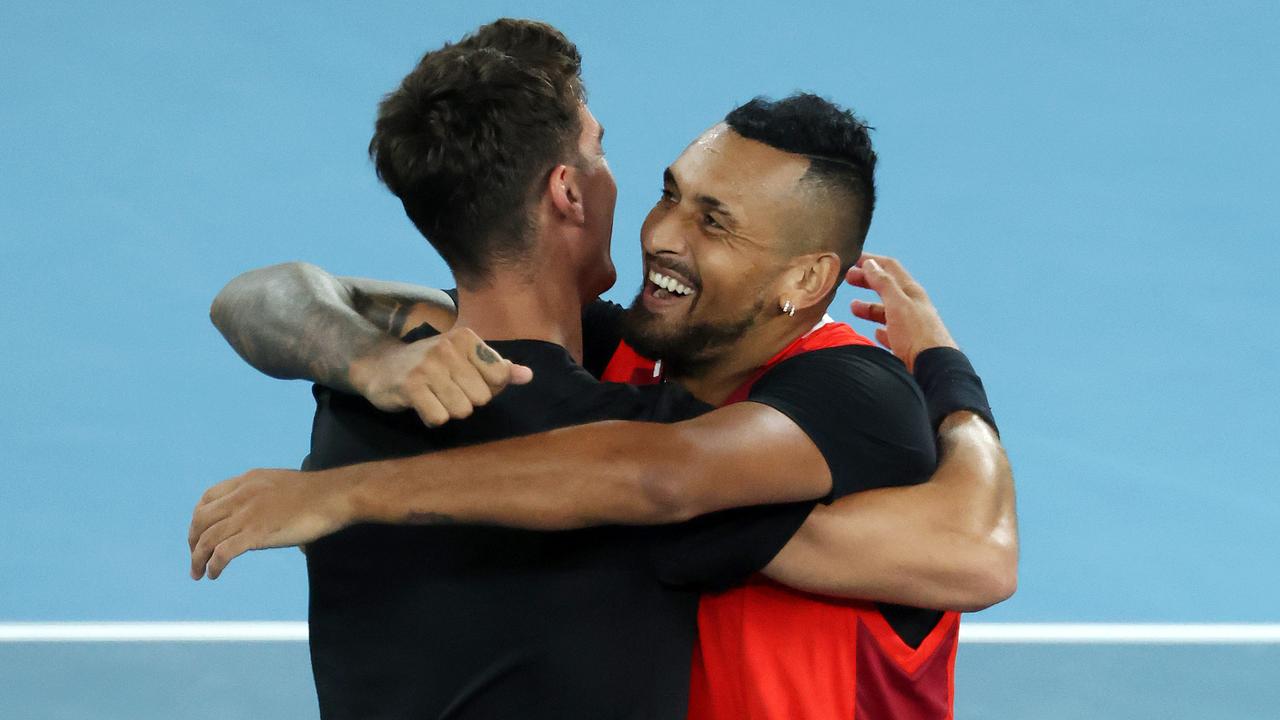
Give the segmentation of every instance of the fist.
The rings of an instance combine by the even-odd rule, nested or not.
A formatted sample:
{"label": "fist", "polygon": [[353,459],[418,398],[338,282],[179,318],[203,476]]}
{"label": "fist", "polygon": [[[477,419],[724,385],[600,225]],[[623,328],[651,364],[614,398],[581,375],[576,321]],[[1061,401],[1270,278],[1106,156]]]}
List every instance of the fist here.
{"label": "fist", "polygon": [[451,420],[469,417],[477,407],[485,405],[510,384],[523,384],[532,380],[532,370],[503,358],[468,328],[454,328],[437,336],[394,347],[355,362],[351,366],[351,382],[373,405],[385,411],[414,410],[428,427],[440,426]]}

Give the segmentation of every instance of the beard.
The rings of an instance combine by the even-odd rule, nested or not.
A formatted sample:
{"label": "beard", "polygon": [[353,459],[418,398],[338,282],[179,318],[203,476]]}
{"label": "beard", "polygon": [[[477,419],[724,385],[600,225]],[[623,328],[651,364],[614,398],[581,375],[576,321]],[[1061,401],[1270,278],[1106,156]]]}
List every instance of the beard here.
{"label": "beard", "polygon": [[671,377],[696,376],[717,358],[717,350],[737,340],[756,323],[765,304],[763,298],[758,298],[753,306],[737,317],[722,320],[683,324],[676,328],[663,327],[661,318],[646,308],[641,298],[644,287],[622,315],[621,328],[622,339],[638,353],[648,358],[662,361]]}

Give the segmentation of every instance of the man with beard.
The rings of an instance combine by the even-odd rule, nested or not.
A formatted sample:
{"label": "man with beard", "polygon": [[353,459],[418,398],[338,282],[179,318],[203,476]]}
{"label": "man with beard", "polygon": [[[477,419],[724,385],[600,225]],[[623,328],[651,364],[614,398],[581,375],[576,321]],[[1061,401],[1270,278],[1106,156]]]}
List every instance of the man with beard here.
{"label": "man with beard", "polygon": [[[652,684],[653,663],[619,666],[617,655],[681,637],[674,625],[638,623],[677,604],[630,574],[609,579],[610,565],[651,553],[659,577],[700,587],[734,584],[764,565],[769,576],[808,590],[923,603],[943,595],[966,569],[1003,578],[1013,548],[1011,484],[996,440],[976,377],[952,345],[926,300],[895,266],[851,271],[884,294],[886,307],[862,305],[864,315],[888,314],[887,340],[917,370],[947,451],[934,483],[876,494],[853,508],[854,523],[835,524],[840,505],[805,521],[814,500],[924,480],[933,467],[929,418],[901,364],[822,313],[864,238],[873,202],[873,157],[864,127],[852,116],[812,96],[748,103],[700,138],[667,171],[663,195],[642,230],[648,281],[626,323],[628,343],[617,343],[618,309],[595,305],[585,342],[568,298],[593,298],[609,263],[600,207],[612,208],[612,190],[594,161],[580,176],[562,164],[533,174],[534,202],[517,196],[511,217],[460,213],[462,224],[439,221],[489,190],[455,168],[485,173],[485,160],[440,159],[412,183],[397,176],[396,157],[432,157],[426,133],[445,146],[460,127],[422,121],[422,93],[443,104],[441,65],[459,57],[430,54],[399,90],[411,112],[398,119],[394,93],[384,104],[373,148],[380,173],[459,278],[458,328],[429,345],[445,363],[408,362],[400,344],[382,360],[347,364],[315,379],[350,389],[399,386],[429,423],[467,414],[520,372],[475,338],[529,337],[592,356],[612,344],[604,377],[655,378],[664,370],[644,356],[662,356],[667,374],[721,409],[677,424],[597,423],[456,451],[343,467],[347,463],[461,445],[601,416],[676,419],[690,411],[670,383],[642,392],[562,382],[569,369],[512,340],[495,349],[534,368],[533,383],[506,391],[466,420],[426,433],[349,396],[320,388],[311,462],[320,472],[257,471],[209,490],[192,520],[193,573],[217,573],[246,549],[320,540],[311,549],[313,653],[323,708],[329,681],[340,699],[326,705],[336,713],[369,713],[370,692],[352,698],[352,673],[396,697],[394,708],[504,716],[663,716],[644,692],[671,699],[670,678]],[[889,612],[872,604],[834,604],[757,580],[702,604],[692,712],[696,717],[826,716],[855,701],[864,712],[946,713],[957,617]],[[733,507],[791,501],[799,504],[725,512],[653,534],[607,527],[596,535],[524,534],[492,528],[432,528],[447,520],[549,530],[617,523],[663,524]],[[963,538],[987,562],[937,561],[937,544]],[[424,383],[389,381],[376,367],[422,367]],[[521,623],[489,626],[508,597],[521,604]],[[921,592],[897,591],[893,578],[923,567]],[[589,158],[592,121],[582,105],[578,149]],[[503,232],[527,242],[467,253]],[[876,549],[859,571],[836,551]],[[318,623],[337,655],[316,647],[317,611],[340,609]],[[583,679],[625,675],[642,693]],[[613,398],[603,406],[572,406],[596,392]],[[580,601],[613,582],[593,611]],[[944,519],[965,511],[967,501],[982,512],[959,522]],[[615,632],[612,654],[591,634]],[[341,328],[314,314],[302,326]],[[471,89],[483,88],[493,73],[473,73]],[[499,93],[483,93],[487,108],[505,102]],[[554,589],[529,601],[529,586]],[[867,541],[866,530],[898,526]],[[427,525],[396,529],[368,522]],[[405,341],[435,333],[419,327]]]}

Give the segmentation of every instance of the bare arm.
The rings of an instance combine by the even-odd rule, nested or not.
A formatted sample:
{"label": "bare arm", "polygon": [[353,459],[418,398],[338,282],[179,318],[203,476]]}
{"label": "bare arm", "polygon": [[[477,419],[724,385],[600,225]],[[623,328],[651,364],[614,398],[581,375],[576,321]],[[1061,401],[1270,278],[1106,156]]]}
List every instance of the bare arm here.
{"label": "bare arm", "polygon": [[357,464],[304,474],[286,470],[256,470],[211,487],[195,510],[189,540],[193,550],[192,571],[198,578],[208,563],[210,576],[215,578],[230,559],[249,549],[302,544],[357,522],[428,524],[453,523],[488,523],[532,529],[568,529],[612,523],[657,524],[676,522],[723,508],[818,498],[831,490],[831,475],[821,454],[805,433],[780,411],[747,401],[676,424],[617,421],[593,423],[529,436],[412,457]]}
{"label": "bare arm", "polygon": [[365,359],[397,348],[399,336],[427,321],[443,332],[452,326],[455,308],[447,293],[404,283],[335,277],[317,266],[296,261],[248,271],[229,282],[213,301],[210,312],[212,322],[241,357],[253,367],[270,376],[283,379],[307,379],[349,392],[359,392],[352,380],[353,367]]}
{"label": "bare arm", "polygon": [[915,486],[875,490],[846,497],[829,506],[818,506],[798,532],[764,571],[769,577],[790,587],[821,594],[899,603],[922,607],[975,611],[1009,598],[1016,588],[1018,544],[1013,478],[1005,453],[995,432],[977,416],[963,411],[949,416],[938,432],[943,460],[929,482]]}

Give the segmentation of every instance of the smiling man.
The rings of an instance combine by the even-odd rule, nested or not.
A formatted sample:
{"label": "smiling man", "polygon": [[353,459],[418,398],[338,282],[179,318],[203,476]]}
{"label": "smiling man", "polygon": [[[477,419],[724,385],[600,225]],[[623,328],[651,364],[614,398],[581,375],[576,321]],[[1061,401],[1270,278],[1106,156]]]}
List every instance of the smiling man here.
{"label": "smiling man", "polygon": [[[613,272],[606,259],[612,192],[586,105],[577,106],[576,151],[560,148],[512,182],[508,214],[460,212],[457,206],[494,208],[493,167],[528,149],[503,128],[526,86],[491,85],[500,66],[529,62],[528,39],[502,48],[507,58],[431,53],[401,87],[406,116],[380,119],[374,145],[380,174],[459,278],[457,325],[446,337],[406,319],[449,325],[448,301],[434,294],[385,314],[390,286],[335,283],[310,272],[298,307],[253,276],[232,285],[214,311],[222,329],[249,361],[278,375],[304,375],[366,399],[320,386],[309,473],[258,471],[211,488],[195,512],[191,533],[193,573],[215,575],[247,549],[309,542],[313,654],[325,717],[440,715],[466,717],[682,717],[695,607],[687,590],[738,588],[705,597],[698,610],[692,717],[835,717],[946,716],[957,615],[821,599],[751,576],[756,571],[801,590],[944,607],[983,605],[1008,595],[1015,556],[1011,480],[978,383],[922,293],[895,264],[852,270],[851,279],[883,292],[885,307],[861,305],[859,312],[887,322],[885,337],[907,365],[825,316],[825,309],[858,253],[874,206],[874,161],[865,127],[850,114],[813,95],[747,103],[695,141],[667,171],[663,193],[641,229],[647,281],[632,309],[590,303],[583,326],[578,313]],[[600,375],[652,386],[600,385],[574,370],[570,357]],[[489,158],[460,140],[465,132],[499,140]],[[499,391],[521,371],[493,353],[533,368],[533,382]],[[934,426],[938,423],[945,456],[931,483]],[[394,340],[363,323],[353,306],[398,331]],[[536,432],[606,417],[682,422],[603,422]],[[439,526],[447,522],[502,524],[526,530]],[[540,29],[529,36],[563,48],[563,37]],[[595,525],[673,523],[655,531]],[[691,402],[665,374],[717,409]],[[928,409],[906,370],[913,367],[927,393]],[[422,175],[410,183],[396,179],[397,166]]]}

